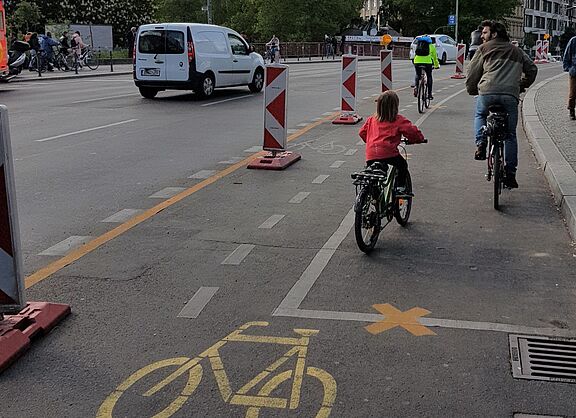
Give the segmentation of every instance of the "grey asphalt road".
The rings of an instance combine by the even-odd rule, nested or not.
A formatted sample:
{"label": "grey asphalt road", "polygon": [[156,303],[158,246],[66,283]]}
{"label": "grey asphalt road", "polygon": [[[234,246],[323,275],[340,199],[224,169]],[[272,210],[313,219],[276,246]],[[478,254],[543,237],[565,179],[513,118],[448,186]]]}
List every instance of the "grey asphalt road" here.
{"label": "grey asphalt road", "polygon": [[[576,337],[574,248],[523,133],[519,132],[519,190],[504,192],[501,212],[492,210],[491,185],[484,180],[485,164],[472,160],[471,121],[474,101],[462,91],[464,82],[447,78],[452,69],[446,68],[437,73],[434,106],[423,116],[419,115],[409,89],[399,89],[402,113],[421,126],[431,143],[407,148],[416,197],[408,228],[391,224],[383,231],[374,254],[366,256],[356,248],[350,215],[355,192],[349,174],[363,166],[363,148],[357,136],[358,126],[317,125],[292,142],[290,147],[304,158],[284,172],[257,171],[238,168],[203,188],[202,180],[185,178],[198,170],[218,170],[220,159],[245,156],[244,149],[259,142],[245,132],[262,127],[238,128],[237,139],[221,136],[217,141],[232,148],[224,157],[177,155],[189,146],[187,117],[194,118],[201,132],[232,128],[246,120],[253,97],[202,108],[190,95],[166,94],[152,104],[136,98],[128,115],[116,118],[136,118],[148,128],[123,125],[114,138],[115,153],[97,142],[90,149],[117,159],[116,176],[128,169],[147,177],[147,184],[120,192],[126,198],[118,208],[136,207],[155,191],[168,186],[192,187],[194,192],[28,289],[30,299],[72,304],[73,314],[0,376],[1,417],[180,417],[301,416],[368,417],[453,417],[576,416],[574,384],[512,378],[509,335]],[[305,77],[300,88],[295,74],[290,98],[303,97],[288,122],[293,129],[333,109],[333,100],[310,92],[317,85]],[[361,77],[359,114],[366,116],[373,111],[374,82]],[[141,144],[156,145],[159,138],[169,142],[153,148],[160,154],[121,164]],[[107,200],[106,189],[121,186],[109,181],[100,184],[93,201]],[[154,129],[152,116],[143,119],[143,108],[156,110],[155,119],[173,121]],[[558,74],[559,66],[541,66],[540,77]],[[91,104],[72,107],[82,114],[102,105]],[[194,131],[195,143],[218,145]],[[32,145],[23,140],[18,151],[21,159]],[[65,133],[38,131],[34,139]],[[329,84],[326,77],[310,77],[317,82]],[[404,70],[406,85],[412,72],[408,67]],[[92,218],[96,234],[104,229]],[[222,94],[227,100],[244,91]],[[167,155],[182,169],[178,175]],[[75,148],[69,144],[52,154]]]}
{"label": "grey asphalt road", "polygon": [[[247,88],[219,90],[211,101],[199,101],[192,92],[162,92],[156,101],[142,99],[129,76],[119,76],[76,80],[42,81],[5,85],[0,92],[0,101],[8,106],[10,117],[26,273],[31,273],[51,261],[53,255],[37,255],[49,249],[48,254],[60,254],[67,244],[83,242],[83,237],[96,236],[111,226],[100,222],[125,209],[145,209],[153,205],[155,200],[147,197],[167,187],[186,187],[192,181],[187,178],[202,170],[212,170],[222,166],[217,163],[246,156],[245,150],[262,144],[262,94],[251,95]],[[288,123],[290,129],[298,129],[299,124],[306,123],[339,106],[340,63],[293,65],[290,70]],[[371,94],[379,89],[379,62],[361,62],[359,68],[359,98]],[[399,85],[407,85],[412,71],[409,62],[399,61],[396,65],[396,80]],[[447,68],[440,73],[446,75],[451,71]]]}

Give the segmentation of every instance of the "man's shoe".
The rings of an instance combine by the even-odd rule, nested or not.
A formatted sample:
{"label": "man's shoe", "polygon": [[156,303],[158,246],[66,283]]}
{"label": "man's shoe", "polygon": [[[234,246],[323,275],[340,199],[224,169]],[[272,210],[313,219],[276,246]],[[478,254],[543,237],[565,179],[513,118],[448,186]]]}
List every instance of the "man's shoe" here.
{"label": "man's shoe", "polygon": [[576,120],[576,112],[574,108],[570,109],[569,108],[570,119],[572,120]]}
{"label": "man's shoe", "polygon": [[414,97],[417,97],[418,93],[418,91],[416,87],[414,87],[413,92]]}
{"label": "man's shoe", "polygon": [[517,182],[516,179],[515,173],[509,172],[507,170],[504,180],[504,186],[507,188],[512,189],[517,188],[519,187]]}
{"label": "man's shoe", "polygon": [[429,100],[433,100],[435,98],[431,95],[429,95],[428,98]]}
{"label": "man's shoe", "polygon": [[474,155],[474,159],[477,160],[486,160],[487,143],[480,143],[482,144],[478,145]]}

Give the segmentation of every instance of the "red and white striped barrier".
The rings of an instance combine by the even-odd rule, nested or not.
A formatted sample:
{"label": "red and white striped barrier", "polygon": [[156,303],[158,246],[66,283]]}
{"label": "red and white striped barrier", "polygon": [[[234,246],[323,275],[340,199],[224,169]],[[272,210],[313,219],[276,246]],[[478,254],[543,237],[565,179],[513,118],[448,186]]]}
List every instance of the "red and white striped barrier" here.
{"label": "red and white striped barrier", "polygon": [[259,158],[248,165],[248,168],[255,169],[263,169],[280,170],[285,168],[297,161],[302,157],[298,154],[286,151],[287,137],[287,98],[289,66],[281,64],[266,65],[265,72],[264,111],[264,121],[263,150],[271,152],[263,157]]}
{"label": "red and white striped barrier", "polygon": [[354,55],[347,54],[342,56],[342,75],[341,98],[341,114],[338,119],[333,120],[332,124],[357,124],[362,118],[358,115],[356,110],[357,102],[356,95],[357,97],[356,82],[358,57]]}
{"label": "red and white striped barrier", "polygon": [[380,50],[381,76],[381,91],[382,93],[393,89],[392,72],[392,64],[393,58],[392,51],[387,49],[383,50]]}
{"label": "red and white striped barrier", "polygon": [[455,74],[450,77],[453,79],[463,79],[467,77],[464,74],[464,62],[466,45],[464,44],[458,44],[457,46],[457,50],[456,65]]}
{"label": "red and white striped barrier", "polygon": [[549,63],[548,57],[549,49],[549,42],[548,40],[544,40],[542,43],[542,50],[541,63]]}
{"label": "red and white striped barrier", "polygon": [[14,174],[12,159],[7,108],[0,104],[0,371],[4,370],[29,348],[31,343],[37,336],[47,333],[62,319],[70,313],[70,305],[32,302],[26,304],[24,293],[24,279],[21,258],[16,203]]}
{"label": "red and white striped barrier", "polygon": [[542,59],[542,40],[537,40],[536,43],[536,51],[534,63],[540,63]]}

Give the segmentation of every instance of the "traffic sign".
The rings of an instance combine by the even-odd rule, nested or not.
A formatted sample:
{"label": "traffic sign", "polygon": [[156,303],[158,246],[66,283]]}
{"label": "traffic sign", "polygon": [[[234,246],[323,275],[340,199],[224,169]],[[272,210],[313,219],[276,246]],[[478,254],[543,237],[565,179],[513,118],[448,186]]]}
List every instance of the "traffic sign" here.
{"label": "traffic sign", "polygon": [[456,25],[456,16],[454,15],[449,15],[448,18],[448,25],[451,26]]}

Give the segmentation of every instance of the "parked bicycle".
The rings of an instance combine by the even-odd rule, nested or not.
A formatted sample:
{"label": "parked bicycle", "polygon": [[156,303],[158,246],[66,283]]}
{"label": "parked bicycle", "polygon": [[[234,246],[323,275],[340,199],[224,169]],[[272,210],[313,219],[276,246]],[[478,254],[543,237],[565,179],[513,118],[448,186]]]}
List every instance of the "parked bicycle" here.
{"label": "parked bicycle", "polygon": [[418,84],[416,87],[416,94],[418,101],[418,109],[419,113],[424,113],[425,109],[429,108],[430,104],[430,96],[428,90],[428,85],[426,73],[424,66],[418,66],[420,73],[420,79]]}
{"label": "parked bicycle", "polygon": [[[380,233],[394,218],[402,226],[406,226],[410,217],[413,195],[411,177],[407,171],[405,186],[403,191],[398,190],[396,183],[397,169],[393,166],[375,162],[361,172],[352,173],[353,183],[356,187],[356,198],[354,207],[355,213],[355,236],[357,244],[360,250],[368,254],[374,249]],[[405,147],[402,147],[404,154],[406,155]],[[427,139],[423,143],[428,143]]]}
{"label": "parked bicycle", "polygon": [[504,107],[497,105],[489,106],[489,113],[486,120],[486,124],[482,129],[488,141],[488,146],[489,154],[487,160],[487,172],[486,177],[489,182],[493,179],[493,201],[494,209],[498,210],[500,205],[499,199],[503,188],[505,188],[504,181],[505,177],[504,158],[504,144],[507,134],[507,123],[508,115]]}
{"label": "parked bicycle", "polygon": [[75,70],[81,68],[85,66],[92,70],[96,70],[99,66],[99,59],[98,55],[90,46],[86,46],[80,53],[74,52],[67,57],[67,64],[71,69]]}

